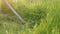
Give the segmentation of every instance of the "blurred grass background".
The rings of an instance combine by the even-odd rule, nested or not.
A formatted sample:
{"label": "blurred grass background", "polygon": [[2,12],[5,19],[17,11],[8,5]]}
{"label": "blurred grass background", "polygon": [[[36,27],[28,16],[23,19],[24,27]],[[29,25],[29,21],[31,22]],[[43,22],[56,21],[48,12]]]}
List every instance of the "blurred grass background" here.
{"label": "blurred grass background", "polygon": [[13,7],[23,18],[27,23],[26,24],[23,29],[23,25],[21,23],[11,11],[7,6],[2,0],[0,0],[0,34],[60,34],[60,0],[15,0],[17,1],[13,0],[8,0],[9,2]]}

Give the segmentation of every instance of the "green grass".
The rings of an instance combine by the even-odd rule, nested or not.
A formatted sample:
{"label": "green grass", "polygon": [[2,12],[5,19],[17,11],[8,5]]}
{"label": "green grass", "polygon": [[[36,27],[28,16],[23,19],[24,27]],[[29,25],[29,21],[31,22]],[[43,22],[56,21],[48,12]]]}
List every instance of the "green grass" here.
{"label": "green grass", "polygon": [[[38,2],[36,4],[36,0],[35,1],[33,0],[32,4],[30,1],[24,1],[26,0],[22,1],[24,0],[20,1],[22,0],[18,0],[16,6],[12,4],[11,4],[18,13],[23,17],[26,22],[27,23],[23,26],[19,20],[17,19],[15,15],[11,13],[12,14],[6,14],[0,13],[0,34],[60,34],[60,0],[39,0],[39,4],[37,4]],[[4,8],[4,7],[3,6],[3,8]]]}

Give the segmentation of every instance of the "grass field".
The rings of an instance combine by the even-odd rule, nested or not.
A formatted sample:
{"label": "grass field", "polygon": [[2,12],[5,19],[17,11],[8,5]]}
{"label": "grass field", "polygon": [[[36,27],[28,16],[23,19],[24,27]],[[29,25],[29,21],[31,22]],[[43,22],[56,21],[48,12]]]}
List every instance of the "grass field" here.
{"label": "grass field", "polygon": [[[3,3],[0,3],[1,4],[0,7],[1,11],[0,9],[0,34],[60,34],[60,0],[17,0],[17,3],[15,3],[10,0],[9,1],[15,10],[19,13],[26,22],[25,26],[24,24],[23,26],[18,18],[17,20],[17,18],[11,11],[11,10],[7,7],[8,6]],[[8,10],[3,10],[6,9]],[[12,2],[10,2],[10,1],[11,1]],[[0,1],[1,2],[1,0]]]}

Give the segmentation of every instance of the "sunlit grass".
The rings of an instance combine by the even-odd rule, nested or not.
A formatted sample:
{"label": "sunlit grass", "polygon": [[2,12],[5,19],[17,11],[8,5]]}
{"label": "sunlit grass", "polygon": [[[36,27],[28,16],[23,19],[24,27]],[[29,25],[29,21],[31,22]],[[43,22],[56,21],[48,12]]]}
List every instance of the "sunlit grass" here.
{"label": "sunlit grass", "polygon": [[[38,2],[35,0],[36,1],[33,0],[32,4],[30,1],[26,0],[27,1],[23,0],[17,0],[17,2],[14,6],[14,3],[10,2],[11,4],[14,8],[25,20],[27,22],[24,26],[24,28],[20,21],[15,17],[17,16],[10,14],[12,15],[5,15],[7,14],[3,15],[5,14],[0,14],[0,30],[1,32],[0,33],[3,34],[60,34],[60,1],[58,0],[39,0],[39,2]],[[13,0],[8,0],[11,1]],[[37,2],[37,3],[36,4],[36,2]],[[15,7],[15,5],[16,5],[16,6]]]}

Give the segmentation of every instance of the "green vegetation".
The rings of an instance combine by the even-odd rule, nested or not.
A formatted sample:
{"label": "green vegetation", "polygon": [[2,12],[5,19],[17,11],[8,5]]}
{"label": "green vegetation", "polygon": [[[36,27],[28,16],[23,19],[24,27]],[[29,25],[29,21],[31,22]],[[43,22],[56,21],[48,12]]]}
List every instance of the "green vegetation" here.
{"label": "green vegetation", "polygon": [[[11,11],[7,6],[5,7],[5,6],[4,7],[2,6],[3,8],[0,9],[3,9],[3,8],[9,9],[7,11],[5,10],[5,12],[4,11],[0,11],[0,34],[60,34],[60,0],[38,0],[37,2],[36,0],[29,1],[27,0],[25,1],[25,0],[17,0],[16,6],[12,2],[11,4],[13,7],[22,17],[26,21],[26,24],[24,25],[21,24],[21,22],[17,18],[12,12],[8,12],[9,11]],[[7,7],[7,8],[6,7]]]}

